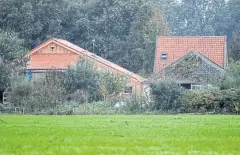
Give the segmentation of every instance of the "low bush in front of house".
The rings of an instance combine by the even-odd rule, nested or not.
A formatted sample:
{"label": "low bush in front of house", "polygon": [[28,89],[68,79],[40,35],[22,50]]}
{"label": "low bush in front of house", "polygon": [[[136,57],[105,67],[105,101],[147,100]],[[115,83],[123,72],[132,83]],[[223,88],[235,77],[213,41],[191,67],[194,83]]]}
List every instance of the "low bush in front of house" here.
{"label": "low bush in front of house", "polygon": [[172,81],[158,81],[156,82],[151,84],[151,86],[152,102],[150,103],[150,107],[152,111],[166,112],[170,112],[177,111],[181,106],[180,98],[184,95],[185,91],[180,85]]}
{"label": "low bush in front of house", "polygon": [[[58,85],[51,85],[51,87],[45,84],[34,86],[23,79],[21,79],[13,85],[10,97],[10,101],[15,104],[11,105],[14,107],[20,107],[24,108],[24,114],[45,115],[90,115],[95,114],[99,115],[120,114],[158,114],[175,113],[173,114],[182,113],[199,113],[203,114],[210,113],[215,114],[219,113],[238,114],[240,107],[240,89],[235,89],[219,90],[219,89],[195,91],[190,90],[186,90],[177,84],[173,82],[160,81],[151,85],[152,101],[146,104],[143,100],[112,100],[108,102],[101,101],[88,103],[89,102],[75,101],[69,101],[64,97],[65,89]],[[3,112],[11,113],[15,108],[5,110],[3,106],[0,110]]]}
{"label": "low bush in front of house", "polygon": [[[66,102],[57,104],[55,107],[43,107],[36,109],[30,109],[33,107],[26,107],[25,112],[25,114],[40,115],[105,115],[124,114],[122,115],[141,114],[146,113],[147,109],[148,108],[141,107],[141,105],[136,101],[132,101],[118,102],[110,104],[108,104],[102,101],[98,101],[100,102],[85,103],[81,104],[74,102]],[[8,109],[8,113],[13,113],[15,109]],[[6,110],[5,108],[3,112],[7,112],[7,108]],[[9,110],[13,110],[11,112]]]}
{"label": "low bush in front of house", "polygon": [[173,82],[165,81],[159,81],[151,85],[152,91],[152,97],[151,110],[160,113],[216,113],[225,113],[238,114],[240,109],[240,89],[232,89],[220,90],[215,88],[213,89],[208,89],[197,91],[189,90],[185,90],[179,85]]}
{"label": "low bush in front of house", "polygon": [[227,89],[229,90],[207,91],[187,91],[181,99],[182,107],[180,108],[180,112],[187,113],[204,113],[208,112],[213,113],[239,113],[240,105],[240,90],[238,89]]}
{"label": "low bush in front of house", "polygon": [[235,114],[239,113],[240,105],[240,89],[234,88],[221,90],[213,87],[211,89],[207,88],[200,91],[196,91],[186,90],[176,83],[172,81],[157,81],[151,84],[151,99],[147,101],[141,100],[123,100],[119,95],[125,84],[124,78],[120,76],[114,76],[110,74],[104,74],[96,73],[91,66],[92,65],[80,60],[80,63],[76,69],[70,69],[66,72],[52,72],[46,73],[45,79],[34,82],[28,80],[23,76],[17,76],[11,77],[9,103],[11,103],[9,107],[0,107],[0,112],[11,113],[12,111],[23,112],[26,114],[47,115],[76,115],[99,114],[151,114],[174,113],[224,113]]}

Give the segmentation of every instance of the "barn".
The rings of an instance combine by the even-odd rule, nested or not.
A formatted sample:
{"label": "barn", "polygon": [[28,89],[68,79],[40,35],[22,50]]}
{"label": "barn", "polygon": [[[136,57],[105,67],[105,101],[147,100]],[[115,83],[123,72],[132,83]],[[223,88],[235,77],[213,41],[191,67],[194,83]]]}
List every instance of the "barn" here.
{"label": "barn", "polygon": [[25,56],[28,60],[27,66],[26,70],[28,75],[34,80],[39,79],[45,75],[46,71],[52,70],[57,71],[64,71],[68,69],[68,67],[72,67],[76,66],[79,58],[83,57],[88,60],[94,62],[94,66],[98,71],[107,72],[118,75],[124,75],[127,79],[127,83],[126,87],[128,88],[128,93],[135,94],[142,94],[144,82],[146,81],[146,79],[120,66],[84,49],[79,47],[80,46],[75,45],[68,41],[62,39],[52,38],[45,42],[28,52]]}

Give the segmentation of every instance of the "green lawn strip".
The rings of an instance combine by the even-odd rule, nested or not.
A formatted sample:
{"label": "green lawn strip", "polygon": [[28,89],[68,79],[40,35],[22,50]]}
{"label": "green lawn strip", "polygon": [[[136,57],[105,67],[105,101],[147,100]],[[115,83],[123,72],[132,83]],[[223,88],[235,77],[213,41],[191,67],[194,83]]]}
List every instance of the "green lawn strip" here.
{"label": "green lawn strip", "polygon": [[203,116],[199,115],[184,115],[162,116],[16,116],[5,115],[0,116],[4,123],[0,123],[0,154],[239,154],[240,150],[240,116],[222,115],[207,115]]}

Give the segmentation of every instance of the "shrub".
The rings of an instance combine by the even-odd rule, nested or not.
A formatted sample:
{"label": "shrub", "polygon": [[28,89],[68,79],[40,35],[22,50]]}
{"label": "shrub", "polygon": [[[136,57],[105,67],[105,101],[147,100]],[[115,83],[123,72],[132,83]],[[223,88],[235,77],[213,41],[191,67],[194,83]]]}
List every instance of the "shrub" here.
{"label": "shrub", "polygon": [[116,114],[116,110],[111,107],[112,106],[108,106],[103,102],[94,102],[92,103],[88,103],[82,104],[75,108],[74,109],[74,114],[81,115],[100,114],[102,115],[111,114]]}
{"label": "shrub", "polygon": [[139,114],[143,113],[146,109],[146,108],[141,107],[140,101],[134,100],[129,100],[128,102],[127,100],[125,106],[121,107],[119,110],[123,112],[121,113],[128,114]]}
{"label": "shrub", "polygon": [[236,89],[227,89],[229,90],[225,90],[205,91],[192,91],[190,90],[185,93],[181,99],[182,104],[181,111],[181,112],[194,113],[203,113],[207,112],[220,113],[237,113],[239,112],[240,98],[240,90]]}
{"label": "shrub", "polygon": [[52,110],[52,114],[56,114],[56,111],[55,111],[58,105],[64,102],[66,97],[66,91],[63,84],[63,73],[61,72],[54,71],[50,71],[46,73],[46,75],[45,79],[34,82],[34,85],[33,92],[30,97],[28,101],[29,105],[29,110],[30,110],[35,113],[45,113],[42,111],[46,111]]}
{"label": "shrub", "polygon": [[181,106],[179,100],[179,98],[183,95],[184,91],[184,90],[181,86],[174,82],[170,81],[158,81],[152,84],[151,85],[151,92],[153,99],[153,103],[151,104],[152,110],[160,110],[165,111],[174,110],[180,107]]}
{"label": "shrub", "polygon": [[227,68],[225,74],[222,78],[222,80],[220,84],[221,89],[232,89],[230,88],[240,89],[240,61],[236,61],[236,62],[231,63],[228,69]]}
{"label": "shrub", "polygon": [[52,72],[48,72],[50,73],[46,73],[46,77],[45,79],[41,81],[41,80],[36,82],[30,81],[23,76],[17,76],[12,78],[9,100],[11,104],[12,107],[19,107],[25,109],[26,114],[27,113],[32,113],[36,114],[43,113],[47,110],[52,109],[53,113],[55,109],[58,104],[63,102],[65,98],[65,89],[63,86],[62,81],[59,77],[58,73]]}
{"label": "shrub", "polygon": [[3,91],[4,90],[9,86],[10,82],[10,70],[4,62],[2,58],[0,56],[0,91]]}
{"label": "shrub", "polygon": [[24,40],[19,38],[18,34],[14,32],[4,30],[0,29],[0,55],[3,55],[5,60],[12,60],[23,56],[25,52],[24,44]]}
{"label": "shrub", "polygon": [[218,107],[221,111],[219,112],[235,113],[239,113],[240,107],[240,90],[238,89],[230,89],[226,90],[222,90],[221,92],[221,95],[219,97],[219,102]]}
{"label": "shrub", "polygon": [[[64,78],[65,79],[64,84],[65,89],[66,87],[67,94],[71,94],[77,92],[88,92],[84,94],[88,94],[87,102],[97,101],[101,99],[101,96],[99,92],[98,80],[100,76],[94,69],[94,67],[92,63],[84,59],[80,59],[76,67],[77,68],[69,68],[66,72]],[[81,100],[85,100],[87,99],[83,99]]]}
{"label": "shrub", "polygon": [[11,91],[9,97],[9,102],[12,103],[12,106],[17,107],[26,108],[29,98],[30,97],[33,90],[33,88],[32,83],[28,81],[28,80],[23,77],[18,77],[14,79],[11,84]]}
{"label": "shrub", "polygon": [[201,112],[207,112],[214,111],[218,102],[218,100],[219,92],[217,91],[211,92],[213,91],[194,91],[188,90],[190,91],[186,91],[186,93],[182,96],[181,100],[182,104],[182,112],[192,113]]}
{"label": "shrub", "polygon": [[[91,102],[103,100],[107,103],[109,102],[117,96],[119,95],[119,94],[123,89],[125,85],[125,79],[120,75],[114,75],[110,73],[100,72],[102,71],[96,71],[96,68],[95,68],[93,63],[88,60],[81,58],[78,63],[76,67],[77,68],[69,68],[66,73],[65,75],[65,79],[66,79],[64,83],[67,91],[67,94],[71,94],[68,99],[72,101],[79,102]],[[74,94],[79,94],[79,99],[76,98]]]}
{"label": "shrub", "polygon": [[120,75],[116,75],[108,73],[99,73],[100,77],[98,81],[99,93],[100,91],[101,96],[102,96],[105,103],[109,104],[113,101],[115,101],[116,97],[119,96],[120,93],[124,91],[124,88],[126,84],[126,81],[124,77],[119,74]]}

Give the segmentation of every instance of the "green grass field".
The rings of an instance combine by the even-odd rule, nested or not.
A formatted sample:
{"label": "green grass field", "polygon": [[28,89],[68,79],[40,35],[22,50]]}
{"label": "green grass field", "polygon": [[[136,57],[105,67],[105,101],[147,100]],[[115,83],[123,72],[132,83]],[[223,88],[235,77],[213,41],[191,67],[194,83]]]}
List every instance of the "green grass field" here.
{"label": "green grass field", "polygon": [[16,154],[23,155],[32,154],[36,155],[45,154],[49,155],[56,154],[62,155],[87,154],[163,154],[211,154],[215,155],[222,154],[240,154],[240,116],[229,116],[217,115],[211,116],[189,115],[161,116],[18,116],[2,115],[0,118],[0,155]]}

